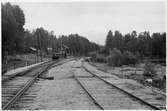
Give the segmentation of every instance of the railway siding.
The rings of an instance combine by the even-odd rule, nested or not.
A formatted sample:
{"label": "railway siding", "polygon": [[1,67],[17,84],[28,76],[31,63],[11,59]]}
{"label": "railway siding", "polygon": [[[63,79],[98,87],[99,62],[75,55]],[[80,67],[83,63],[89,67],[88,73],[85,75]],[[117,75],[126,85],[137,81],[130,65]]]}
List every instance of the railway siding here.
{"label": "railway siding", "polygon": [[26,72],[34,69],[32,68],[35,68],[45,63],[49,62],[50,61],[46,61],[42,62],[35,64],[23,67],[12,70],[2,75],[2,82],[7,81],[16,76],[23,73],[28,73]]}
{"label": "railway siding", "polygon": [[122,109],[148,109],[150,108],[142,104],[139,104],[137,101],[133,100],[126,95],[123,94],[114,88],[110,87],[112,86],[107,85],[102,81],[98,80],[100,79],[94,78],[82,78],[80,77],[78,78],[84,86],[88,91],[102,107],[106,110],[110,110],[113,109],[111,110]]}
{"label": "railway siding", "polygon": [[107,78],[102,78],[105,80],[110,83],[111,83],[120,88],[130,93],[131,94],[132,94],[149,103],[158,107],[161,109],[166,109],[166,96],[160,94],[155,92],[152,90],[140,84],[133,80],[127,79],[121,79],[114,75],[111,75],[111,74],[95,69],[97,68],[93,66],[86,62],[83,63],[85,64],[83,64],[85,68],[86,68],[92,72],[99,76],[110,76]]}
{"label": "railway siding", "polygon": [[142,104],[137,101],[133,100],[123,93],[109,85],[105,83],[97,78],[93,76],[82,68],[78,68],[74,71],[75,79],[76,77],[82,86],[83,84],[82,88],[83,87],[88,91],[86,92],[90,94],[94,101],[97,101],[94,103],[98,103],[100,106],[101,107],[106,110],[123,109],[151,109],[151,108]]}
{"label": "railway siding", "polygon": [[[56,62],[50,62],[52,63],[44,64],[44,65],[33,70],[31,70],[31,71],[19,76],[14,76],[14,77],[9,79],[9,80],[3,82],[2,87],[2,108],[3,110],[10,109],[13,104],[24,94],[35,81],[38,77],[46,71],[51,65],[55,63]],[[11,89],[13,90],[10,90]]]}

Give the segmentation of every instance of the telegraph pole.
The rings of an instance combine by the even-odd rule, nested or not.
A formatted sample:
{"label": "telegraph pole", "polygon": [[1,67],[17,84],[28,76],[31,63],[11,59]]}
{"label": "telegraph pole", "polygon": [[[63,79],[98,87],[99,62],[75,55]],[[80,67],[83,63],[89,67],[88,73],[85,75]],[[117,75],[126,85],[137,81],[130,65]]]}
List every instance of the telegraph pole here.
{"label": "telegraph pole", "polygon": [[39,39],[40,51],[40,59],[42,63],[42,54],[41,41],[41,37],[39,32]]}
{"label": "telegraph pole", "polygon": [[39,39],[41,39],[40,35],[40,31],[39,34],[37,36],[38,47],[38,51],[37,52],[39,56],[40,54],[40,61],[42,61],[42,57],[41,44],[41,40]]}
{"label": "telegraph pole", "polygon": [[37,54],[36,52],[37,56],[37,63],[39,60],[39,56],[38,58],[39,52],[39,39],[38,35],[36,35],[37,37]]}
{"label": "telegraph pole", "polygon": [[54,49],[54,43],[53,45],[54,41],[54,37],[53,35],[51,39],[52,49],[52,56],[54,52],[53,53]]}

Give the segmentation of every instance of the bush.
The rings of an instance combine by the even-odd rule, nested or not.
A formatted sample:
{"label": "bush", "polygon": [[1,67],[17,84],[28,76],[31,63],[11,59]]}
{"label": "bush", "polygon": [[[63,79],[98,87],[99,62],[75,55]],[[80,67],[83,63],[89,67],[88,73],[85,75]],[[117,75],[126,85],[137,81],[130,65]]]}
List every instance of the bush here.
{"label": "bush", "polygon": [[123,61],[123,57],[121,51],[115,48],[110,52],[110,54],[107,60],[108,60],[108,64],[111,66],[121,66]]}
{"label": "bush", "polygon": [[152,78],[156,76],[156,72],[154,68],[154,65],[152,63],[148,62],[147,62],[144,67],[144,71],[143,76],[147,77]]}
{"label": "bush", "polygon": [[96,53],[97,52],[92,52],[90,53],[89,54],[90,58],[91,56],[91,60],[98,62],[105,63],[107,62],[106,57],[104,55]]}
{"label": "bush", "polygon": [[135,55],[138,60],[138,62],[141,58],[141,56],[139,52],[137,51],[136,50]]}
{"label": "bush", "polygon": [[96,60],[97,62],[106,63],[107,61],[105,56],[101,54],[96,54]]}
{"label": "bush", "polygon": [[137,58],[133,53],[129,51],[125,51],[123,54],[123,63],[124,65],[128,65],[133,64],[134,65],[138,62]]}

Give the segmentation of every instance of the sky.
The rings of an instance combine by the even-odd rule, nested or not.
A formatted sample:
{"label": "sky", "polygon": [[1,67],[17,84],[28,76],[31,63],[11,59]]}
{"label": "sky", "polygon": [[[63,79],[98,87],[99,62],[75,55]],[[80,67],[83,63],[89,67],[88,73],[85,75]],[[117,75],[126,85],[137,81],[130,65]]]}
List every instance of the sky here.
{"label": "sky", "polygon": [[120,2],[47,2],[12,2],[12,4],[21,6],[20,7],[23,11],[25,15],[26,22],[25,23],[24,28],[30,30],[35,29],[41,27],[49,31],[54,31],[55,36],[62,35],[68,35],[72,33],[74,34],[78,33],[78,34],[87,38],[91,41],[99,44],[104,45],[107,34],[109,30],[113,31],[118,30],[123,34],[129,33],[135,30],[139,33],[145,31],[150,31],[150,33],[157,32],[165,32],[165,6],[165,2],[151,1],[153,2],[124,2],[118,1]]}

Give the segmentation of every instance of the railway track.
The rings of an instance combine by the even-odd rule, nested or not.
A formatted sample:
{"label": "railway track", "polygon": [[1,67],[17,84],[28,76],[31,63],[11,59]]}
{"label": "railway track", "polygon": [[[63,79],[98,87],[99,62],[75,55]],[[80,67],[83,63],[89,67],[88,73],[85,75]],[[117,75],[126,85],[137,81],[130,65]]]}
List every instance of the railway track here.
{"label": "railway track", "polygon": [[103,109],[102,105],[99,104],[95,98],[95,97],[92,96],[90,92],[89,94],[89,92],[85,87],[75,75],[74,73],[73,75],[74,79],[76,80],[78,84],[82,87],[87,94],[92,100],[97,107],[99,107],[99,109],[104,110],[104,107]]}
{"label": "railway track", "polygon": [[[18,76],[22,76],[30,72],[39,67],[43,67],[41,66],[46,65],[50,63],[52,61],[48,61],[46,62],[31,68],[25,71],[14,74],[13,74],[9,76],[10,75],[7,76],[3,75],[2,78],[2,84],[8,81],[13,79],[14,78]],[[57,66],[65,63],[69,61],[74,60],[73,58],[71,59],[70,59],[66,61],[58,63],[54,65],[52,65],[52,67],[56,67]],[[57,60],[54,62],[58,62],[61,60]]]}
{"label": "railway track", "polygon": [[[144,95],[147,93],[142,91],[144,93],[140,95],[139,96],[132,91],[132,92],[127,90],[126,92],[132,95],[134,95],[134,96],[139,98],[140,99],[142,100],[140,101],[146,102],[147,105],[147,103],[153,106],[153,107],[157,107],[154,109],[166,109],[166,98],[165,100],[166,96],[165,92],[163,92],[163,91],[151,86],[143,84],[146,89],[148,89],[152,90],[153,93],[152,94],[154,94],[154,97],[149,96],[151,97]],[[106,73],[107,73],[109,72],[99,69],[101,68],[96,68],[96,69]],[[89,62],[87,63],[95,67],[97,66]],[[163,98],[164,101],[159,101],[159,98],[163,99],[161,98]],[[112,84],[113,85],[117,87],[116,85]],[[112,83],[110,82],[109,82],[110,84]],[[112,74],[114,74],[113,72]],[[151,92],[149,93],[151,94]]]}
{"label": "railway track", "polygon": [[2,84],[18,76],[24,75],[30,72],[39,67],[41,67],[46,64],[50,63],[52,61],[48,61],[46,62],[41,64],[34,67],[28,69],[28,70],[21,72],[10,75],[3,75],[2,78]]}
{"label": "railway track", "polygon": [[[159,110],[161,109],[141,99],[122,89],[107,81],[101,77],[92,72],[85,67],[84,66],[82,61],[81,69],[82,67],[87,73],[91,75],[92,76],[87,77],[87,78],[79,76],[77,77],[75,74],[73,75],[78,84],[82,87],[87,94],[93,101],[97,106],[98,108],[103,110],[104,109],[108,110],[109,109],[121,109],[119,108],[128,109],[133,109],[137,107],[140,109],[144,108],[145,109],[152,109]],[[120,98],[120,100],[116,100],[119,98]],[[107,94],[105,93],[110,92]],[[113,106],[111,105],[116,104]],[[93,87],[96,86],[96,88]],[[114,102],[117,101],[116,103]],[[123,104],[125,105],[120,105]],[[113,99],[114,98],[116,99]]]}
{"label": "railway track", "polygon": [[[157,93],[162,94],[160,95],[166,96],[166,95],[165,91],[162,90],[152,86],[148,84],[143,84],[144,86],[152,90]],[[99,70],[103,72],[110,73],[108,72],[107,71],[100,68],[96,68]],[[89,62],[89,64],[95,67],[98,67],[96,65],[91,62]],[[111,73],[115,75],[117,74]]]}
{"label": "railway track", "polygon": [[[48,69],[61,65],[70,61],[74,59],[68,59],[70,60],[60,61],[62,62],[56,61],[51,61],[41,65],[37,66],[26,71],[22,73],[17,74],[14,76],[10,78],[4,80],[2,86],[2,109],[5,110],[12,109],[10,108],[15,109],[15,103],[18,102],[17,100],[22,97],[31,86],[37,79],[37,78],[41,78],[41,74],[42,76]],[[25,97],[24,98],[28,101],[29,101],[29,96]]]}
{"label": "railway track", "polygon": [[2,109],[5,110],[11,109],[9,108],[15,103],[17,99],[21,97],[29,88],[36,80],[39,77],[45,72],[54,64],[56,63],[54,62],[49,62],[47,63],[39,66],[29,70],[30,71],[27,71],[23,73],[21,74],[23,75],[16,75],[13,77],[9,79],[4,80],[2,86]]}

